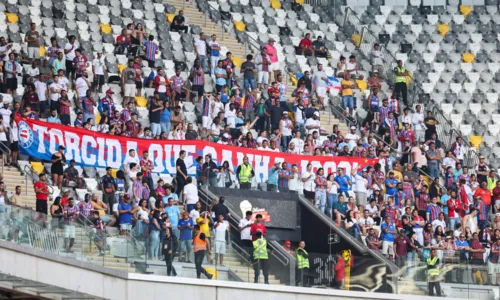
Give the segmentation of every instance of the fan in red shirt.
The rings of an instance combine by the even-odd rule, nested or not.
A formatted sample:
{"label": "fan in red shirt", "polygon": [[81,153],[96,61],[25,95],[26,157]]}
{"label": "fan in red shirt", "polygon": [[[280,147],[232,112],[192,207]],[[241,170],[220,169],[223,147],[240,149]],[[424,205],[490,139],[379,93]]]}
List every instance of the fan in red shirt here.
{"label": "fan in red shirt", "polygon": [[463,209],[460,214],[462,218],[465,216],[465,210],[467,210],[470,204],[469,198],[468,197],[467,192],[465,188],[466,183],[465,179],[460,179],[459,186],[459,198],[462,204]]}
{"label": "fan in red shirt", "polygon": [[490,206],[491,204],[491,191],[487,188],[487,184],[484,180],[481,184],[481,185],[476,191],[474,194],[474,198],[478,197],[482,197],[481,198],[483,202],[486,206]]}
{"label": "fan in red shirt", "polygon": [[250,229],[250,233],[252,237],[252,241],[258,240],[257,239],[257,235],[256,237],[257,232],[261,232],[263,236],[266,236],[267,232],[267,230],[264,224],[262,224],[262,216],[261,214],[257,214],[255,219],[255,223],[253,224],[252,225]]}
{"label": "fan in red shirt", "polygon": [[315,49],[310,38],[310,33],[305,34],[305,38],[301,40],[299,44],[299,48],[301,52],[302,55],[307,55],[314,56],[315,54]]}
{"label": "fan in red shirt", "polygon": [[34,188],[36,195],[36,211],[44,213],[45,215],[48,213],[48,209],[47,200],[48,202],[49,189],[47,184],[45,180],[46,180],[46,175],[42,173],[42,174],[39,175],[39,181],[38,181],[34,184]]}
{"label": "fan in red shirt", "polygon": [[268,89],[268,93],[270,100],[271,98],[272,105],[275,105],[275,101],[279,101],[280,95],[280,91],[277,83],[275,82],[273,82],[271,87]]}

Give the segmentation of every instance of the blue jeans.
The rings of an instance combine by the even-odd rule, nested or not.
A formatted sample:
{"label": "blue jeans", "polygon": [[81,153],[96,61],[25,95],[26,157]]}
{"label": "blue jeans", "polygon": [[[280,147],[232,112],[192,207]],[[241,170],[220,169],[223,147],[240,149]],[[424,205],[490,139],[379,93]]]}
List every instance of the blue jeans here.
{"label": "blue jeans", "polygon": [[186,209],[188,213],[192,211],[191,210],[195,209],[195,204],[187,204],[186,207]]}
{"label": "blue jeans", "polygon": [[353,96],[343,96],[342,99],[342,107],[345,109],[349,108],[352,109],[354,108],[354,100]]}
{"label": "blue jeans", "polygon": [[206,56],[202,55],[199,56],[201,66],[204,70],[206,66]]}
{"label": "blue jeans", "polygon": [[210,74],[213,76],[216,73],[214,73],[216,66],[217,68],[217,63],[219,60],[219,56],[213,56],[213,54],[210,58],[211,65],[210,66],[210,70],[211,70]]}
{"label": "blue jeans", "polygon": [[158,230],[152,230],[150,235],[151,245],[151,256],[152,258],[156,258],[158,254],[160,246],[160,231]]}
{"label": "blue jeans", "polygon": [[323,213],[325,212],[326,198],[326,191],[324,190],[317,190],[315,193],[315,199],[314,204],[315,202],[315,207],[321,209],[319,210]]}
{"label": "blue jeans", "polygon": [[243,81],[244,87],[244,95],[248,89],[251,88],[252,90],[256,88],[256,84],[255,79],[244,79],[244,83]]}
{"label": "blue jeans", "polygon": [[428,169],[430,177],[434,179],[434,178],[438,178],[439,176],[439,170],[438,166],[429,166],[428,164]]}
{"label": "blue jeans", "polygon": [[301,137],[305,137],[305,130],[304,121],[299,121],[301,122],[296,122],[296,126],[297,126],[301,134]]}
{"label": "blue jeans", "polygon": [[456,217],[452,218],[449,218],[449,226],[448,230],[455,230],[455,228],[456,224],[460,224],[461,222],[460,217]]}
{"label": "blue jeans", "polygon": [[161,134],[161,128],[160,123],[151,123],[151,125],[150,123],[151,127],[152,135],[154,136],[160,136]]}
{"label": "blue jeans", "polygon": [[282,141],[281,139],[282,143],[283,151],[286,151],[288,148],[288,146],[292,138],[292,136],[282,136]]}
{"label": "blue jeans", "polygon": [[180,231],[178,227],[176,226],[178,225],[173,226],[175,225],[172,225],[172,234],[175,235],[178,239],[180,235]]}
{"label": "blue jeans", "polygon": [[170,122],[161,122],[160,125],[162,134],[164,132],[168,134],[170,132],[171,124]]}
{"label": "blue jeans", "polygon": [[338,203],[338,195],[336,194],[328,194],[327,197],[327,207],[326,211],[327,215],[332,216],[332,212],[336,203]]}

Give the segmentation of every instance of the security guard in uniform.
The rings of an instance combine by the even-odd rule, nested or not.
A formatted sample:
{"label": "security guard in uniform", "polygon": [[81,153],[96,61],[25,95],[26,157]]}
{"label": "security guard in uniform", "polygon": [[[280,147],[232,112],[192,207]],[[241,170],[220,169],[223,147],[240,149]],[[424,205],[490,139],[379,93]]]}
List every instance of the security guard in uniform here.
{"label": "security guard in uniform", "polygon": [[436,291],[437,296],[441,297],[440,276],[439,263],[439,259],[436,254],[436,249],[431,249],[430,256],[426,261],[427,265],[428,275],[428,292],[429,296],[434,296],[434,289],[435,287]]}
{"label": "security guard in uniform", "polygon": [[249,160],[247,156],[246,155],[243,159],[243,164],[239,165],[237,169],[236,174],[239,181],[240,187],[240,189],[251,189],[252,178],[256,175],[255,174],[251,164],[249,164]]}
{"label": "security guard in uniform", "polygon": [[300,273],[299,275],[302,286],[309,286],[303,281],[308,281],[306,280],[305,279],[305,275],[307,279],[307,275],[309,270],[309,257],[307,251],[303,248],[305,248],[305,242],[300,240],[299,245],[300,246],[296,249],[297,265],[298,269]]}
{"label": "security guard in uniform", "polygon": [[263,236],[261,231],[256,233],[257,240],[253,241],[253,246],[254,250],[253,254],[254,278],[254,283],[258,283],[258,281],[260,274],[261,267],[263,272],[264,278],[264,283],[269,284],[268,278],[269,270],[268,252],[267,247],[267,241]]}
{"label": "security guard in uniform", "polygon": [[397,62],[398,65],[394,68],[394,72],[395,86],[394,91],[398,99],[402,98],[403,102],[406,106],[408,106],[407,99],[407,85],[406,76],[408,76],[408,72],[406,70],[403,66],[403,62],[399,59]]}
{"label": "security guard in uniform", "polygon": [[201,233],[199,225],[195,225],[195,232],[196,234],[193,240],[193,246],[195,258],[195,263],[197,278],[201,278],[201,274],[204,274],[208,279],[212,279],[213,275],[208,273],[202,265],[206,253],[210,248],[210,244],[204,233]]}

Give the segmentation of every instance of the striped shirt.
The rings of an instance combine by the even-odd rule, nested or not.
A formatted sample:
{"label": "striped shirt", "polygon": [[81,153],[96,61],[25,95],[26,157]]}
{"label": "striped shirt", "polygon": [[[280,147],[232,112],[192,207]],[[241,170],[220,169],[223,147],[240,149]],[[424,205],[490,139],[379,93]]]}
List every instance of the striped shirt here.
{"label": "striped shirt", "polygon": [[145,55],[147,60],[150,61],[155,61],[155,59],[156,51],[158,50],[158,46],[152,41],[147,41],[144,46],[145,46]]}
{"label": "striped shirt", "polygon": [[126,107],[125,110],[124,108],[120,114],[120,117],[123,122],[128,122],[131,118],[131,113]]}
{"label": "striped shirt", "polygon": [[478,201],[475,206],[478,210],[479,214],[478,215],[478,219],[482,221],[488,220],[487,219],[487,208],[483,201]]}
{"label": "striped shirt", "polygon": [[82,55],[78,57],[75,57],[73,60],[73,64],[76,69],[76,74],[78,75],[82,75],[84,70],[86,69],[86,65],[88,61],[88,59],[86,56]]}
{"label": "striped shirt", "polygon": [[202,116],[207,117],[210,115],[211,103],[210,99],[208,97],[204,97],[203,104],[203,111]]}
{"label": "striped shirt", "polygon": [[288,188],[288,178],[290,175],[291,174],[289,170],[280,170],[279,175],[282,175],[283,175],[283,178],[282,178],[279,176],[278,177],[278,187],[281,188]]}
{"label": "striped shirt", "polygon": [[399,100],[390,98],[392,99],[389,99],[389,111],[394,113],[395,114],[399,113],[398,112],[399,102]]}
{"label": "striped shirt", "polygon": [[84,110],[85,113],[90,114],[94,114],[94,105],[93,98],[91,97],[85,97],[87,96],[83,97],[82,96],[81,100]]}
{"label": "striped shirt", "polygon": [[71,207],[68,205],[64,207],[64,212],[66,213],[65,220],[65,224],[68,225],[72,225],[72,224],[79,213],[79,208],[76,206]]}
{"label": "striped shirt", "polygon": [[178,76],[172,76],[170,80],[172,84],[173,88],[176,93],[181,93],[181,88],[184,84],[184,80],[181,76],[177,77]]}
{"label": "striped shirt", "polygon": [[379,97],[377,96],[372,95],[370,98],[369,104],[370,106],[370,110],[373,112],[377,112],[379,109]]}
{"label": "striped shirt", "polygon": [[92,209],[93,211],[93,206],[92,201],[90,201],[87,203],[84,202],[86,201],[81,201],[79,204],[79,208],[80,212],[83,216],[88,217],[90,216]]}
{"label": "striped shirt", "polygon": [[406,182],[402,181],[403,191],[405,195],[405,199],[411,199],[412,197],[412,193],[411,193],[413,189],[411,182]]}
{"label": "striped shirt", "polygon": [[393,137],[397,136],[397,132],[398,124],[397,120],[393,118],[393,119],[388,118],[385,120],[385,124],[388,128],[390,132],[390,136]]}
{"label": "striped shirt", "polygon": [[59,109],[59,113],[61,116],[66,115],[70,115],[70,110],[71,106],[64,105],[64,103],[69,104],[71,104],[67,97],[61,97],[59,100],[60,104]]}
{"label": "striped shirt", "polygon": [[316,191],[323,191],[327,188],[322,184],[327,180],[322,176],[318,177],[319,182],[320,180],[321,185],[316,185]]}
{"label": "striped shirt", "polygon": [[144,168],[145,166],[149,167],[153,166],[153,164],[151,160],[142,160],[141,159],[140,164],[143,174],[144,177],[152,177],[152,172],[149,170],[146,171]]}
{"label": "striped shirt", "polygon": [[426,210],[427,204],[429,197],[428,193],[422,193],[424,192],[420,193],[418,197],[416,202],[418,207],[418,210]]}
{"label": "striped shirt", "polygon": [[142,184],[142,181],[136,179],[133,183],[133,188],[135,192],[135,195],[136,199],[142,199],[143,192],[142,189],[144,188]]}
{"label": "striped shirt", "polygon": [[204,85],[204,73],[202,68],[201,67],[199,68],[195,66],[193,66],[193,85]]}
{"label": "striped shirt", "polygon": [[440,213],[442,212],[440,207],[436,205],[432,204],[431,204],[429,205],[428,205],[426,210],[429,214],[429,218],[428,222],[431,223],[435,220],[437,220],[439,216]]}
{"label": "striped shirt", "polygon": [[378,111],[379,115],[379,124],[382,125],[385,123],[386,118],[388,118],[388,114],[390,110],[390,108],[389,107],[381,106]]}
{"label": "striped shirt", "polygon": [[445,187],[446,189],[450,189],[452,188],[454,183],[453,178],[453,176],[451,172],[446,171],[445,174]]}
{"label": "striped shirt", "polygon": [[256,96],[255,96],[251,94],[247,96],[246,95],[245,108],[246,109],[253,109],[254,106],[257,100],[256,101]]}
{"label": "striped shirt", "polygon": [[385,208],[386,217],[390,217],[393,219],[391,220],[396,220],[397,213],[398,207],[395,205],[389,205],[387,204]]}

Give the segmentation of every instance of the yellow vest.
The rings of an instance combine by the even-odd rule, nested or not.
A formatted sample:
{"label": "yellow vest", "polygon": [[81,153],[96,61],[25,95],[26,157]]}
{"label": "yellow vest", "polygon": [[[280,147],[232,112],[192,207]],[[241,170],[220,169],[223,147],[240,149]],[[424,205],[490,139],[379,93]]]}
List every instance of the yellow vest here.
{"label": "yellow vest", "polygon": [[251,174],[252,168],[250,164],[247,165],[243,164],[241,165],[240,166],[240,171],[239,176],[240,182],[245,183],[251,182],[250,176]]}
{"label": "yellow vest", "polygon": [[438,258],[437,256],[433,258],[428,257],[430,258],[427,259],[427,265],[433,267],[433,268],[428,269],[428,275],[431,276],[438,276],[440,272],[439,271],[438,267],[436,266]]}
{"label": "yellow vest", "polygon": [[302,250],[306,255],[307,253],[307,251],[306,250],[302,248],[298,248],[296,254],[297,252],[297,263],[298,269],[299,269],[309,268],[309,260],[308,256],[307,258],[301,255],[299,250]]}
{"label": "yellow vest", "polygon": [[[406,82],[406,76],[401,76],[395,75],[395,81],[396,83],[401,82],[407,83]],[[397,66],[396,68],[398,72],[402,73],[406,71],[405,68]]]}
{"label": "yellow vest", "polygon": [[253,241],[254,252],[253,255],[255,260],[262,259],[268,259],[267,245],[267,241],[264,239],[260,239]]}
{"label": "yellow vest", "polygon": [[491,192],[496,186],[496,184],[498,180],[495,178],[492,179],[489,175],[487,178],[487,187]]}

